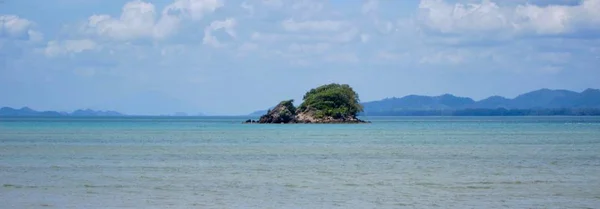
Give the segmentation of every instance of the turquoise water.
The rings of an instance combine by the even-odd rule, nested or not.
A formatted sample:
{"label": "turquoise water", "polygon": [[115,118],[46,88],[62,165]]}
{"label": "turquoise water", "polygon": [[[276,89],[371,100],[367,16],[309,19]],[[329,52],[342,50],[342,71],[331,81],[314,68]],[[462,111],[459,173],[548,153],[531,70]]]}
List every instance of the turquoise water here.
{"label": "turquoise water", "polygon": [[0,208],[600,208],[600,117],[370,117],[372,124],[303,124],[275,125],[241,124],[246,118],[219,117],[181,118],[0,118]]}

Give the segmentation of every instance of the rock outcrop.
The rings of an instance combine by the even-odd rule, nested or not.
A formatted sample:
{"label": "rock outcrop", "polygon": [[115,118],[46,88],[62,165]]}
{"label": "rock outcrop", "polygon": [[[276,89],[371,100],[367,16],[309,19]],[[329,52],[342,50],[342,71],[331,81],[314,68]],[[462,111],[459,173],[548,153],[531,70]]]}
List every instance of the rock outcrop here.
{"label": "rock outcrop", "polygon": [[260,123],[264,124],[273,123],[324,123],[322,124],[329,123],[368,123],[370,122],[359,119],[355,117],[343,117],[335,118],[330,116],[320,117],[320,118],[316,116],[314,111],[309,111],[301,112],[297,109],[296,112],[291,112],[292,108],[280,104],[278,105],[266,114],[261,116],[259,120],[254,120],[248,119],[243,123]]}
{"label": "rock outcrop", "polygon": [[283,101],[281,102],[271,110],[270,110],[258,120],[258,123],[289,123],[294,122],[296,109],[293,105],[293,100],[289,100],[287,101]]}

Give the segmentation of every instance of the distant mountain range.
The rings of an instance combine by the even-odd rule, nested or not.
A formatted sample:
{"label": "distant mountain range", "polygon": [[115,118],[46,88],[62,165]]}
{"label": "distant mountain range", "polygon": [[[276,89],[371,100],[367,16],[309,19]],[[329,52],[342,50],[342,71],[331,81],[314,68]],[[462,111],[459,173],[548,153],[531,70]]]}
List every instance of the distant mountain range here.
{"label": "distant mountain range", "polygon": [[70,113],[66,112],[48,111],[37,111],[27,107],[19,108],[21,109],[16,109],[8,107],[0,108],[0,116],[121,116],[125,115],[118,112],[112,111],[97,111],[89,109],[82,109],[74,111]]}
{"label": "distant mountain range", "polygon": [[[472,99],[467,97],[458,97],[450,94],[446,94],[438,96],[427,96],[411,95],[400,98],[390,98],[377,101],[367,102],[363,103],[364,109],[363,115],[412,115],[420,113],[427,114],[447,114],[454,115],[457,113],[469,115],[467,110],[480,112],[475,115],[484,114],[482,110],[492,110],[505,111],[501,114],[523,114],[528,115],[533,114],[578,114],[582,111],[590,111],[590,109],[600,109],[600,90],[596,89],[588,89],[580,93],[566,90],[559,90],[541,89],[520,95],[512,99],[499,96],[494,96],[478,101]],[[506,110],[535,110],[527,113],[507,113]],[[540,110],[554,110],[544,112]],[[563,111],[558,113],[559,109]]]}
{"label": "distant mountain range", "polygon": [[[520,95],[511,99],[499,96],[492,96],[482,100],[476,101],[467,97],[461,97],[450,94],[445,94],[438,96],[432,96],[410,95],[400,98],[388,98],[381,100],[362,103],[364,107],[364,112],[360,115],[367,116],[381,116],[410,115],[414,116],[425,115],[542,115],[600,115],[600,89],[587,89],[581,92],[577,92],[566,90],[541,89]],[[125,114],[113,111],[99,111],[88,109],[82,109],[71,112],[45,111],[37,111],[27,107],[16,109],[8,107],[0,108],[0,116],[124,116]],[[260,116],[266,113],[268,110],[259,110],[248,115],[251,116]],[[176,113],[175,116],[183,116],[188,114],[180,113]]]}
{"label": "distant mountain range", "polygon": [[[373,116],[378,116],[411,115],[415,116],[424,115],[600,115],[600,90],[596,89],[588,89],[580,93],[567,90],[561,90],[542,89],[519,95],[512,99],[499,96],[492,96],[482,100],[476,101],[467,97],[461,97],[450,94],[445,94],[438,96],[432,96],[410,95],[400,98],[388,98],[381,100],[362,103],[364,107],[364,112],[360,115]],[[260,116],[268,110],[259,110],[248,115],[251,116]]]}

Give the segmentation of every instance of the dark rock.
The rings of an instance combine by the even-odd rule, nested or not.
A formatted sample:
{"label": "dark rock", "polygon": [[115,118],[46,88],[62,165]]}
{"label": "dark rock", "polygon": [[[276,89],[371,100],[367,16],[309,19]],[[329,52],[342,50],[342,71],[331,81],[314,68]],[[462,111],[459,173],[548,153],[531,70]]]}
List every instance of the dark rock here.
{"label": "dark rock", "polygon": [[266,115],[262,115],[258,121],[248,120],[244,123],[277,123],[281,124],[290,123],[302,123],[306,124],[317,123],[329,123],[333,124],[338,123],[369,123],[359,119],[354,116],[341,116],[336,118],[332,117],[323,117],[319,118],[315,116],[315,111],[308,110],[302,111],[296,109],[292,104],[293,100],[288,100],[280,103],[271,110],[268,111]]}
{"label": "dark rock", "polygon": [[281,102],[271,110],[268,111],[268,113],[260,117],[258,123],[289,123],[294,121],[295,119],[295,113],[296,109],[293,105],[293,100],[289,100],[287,101],[283,101]]}

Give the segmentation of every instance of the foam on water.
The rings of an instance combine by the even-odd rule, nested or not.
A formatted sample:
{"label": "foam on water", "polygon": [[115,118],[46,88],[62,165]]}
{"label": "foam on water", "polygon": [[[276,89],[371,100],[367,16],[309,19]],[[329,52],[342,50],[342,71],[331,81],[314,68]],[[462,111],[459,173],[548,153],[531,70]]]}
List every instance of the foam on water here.
{"label": "foam on water", "polygon": [[0,118],[0,207],[15,208],[327,208],[595,208],[600,205],[600,160],[600,128],[600,117],[383,117],[370,119],[372,124],[277,125],[239,124],[244,118]]}

